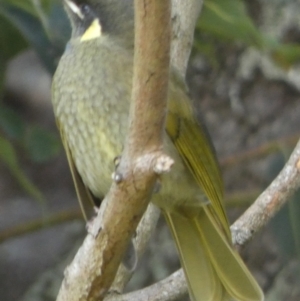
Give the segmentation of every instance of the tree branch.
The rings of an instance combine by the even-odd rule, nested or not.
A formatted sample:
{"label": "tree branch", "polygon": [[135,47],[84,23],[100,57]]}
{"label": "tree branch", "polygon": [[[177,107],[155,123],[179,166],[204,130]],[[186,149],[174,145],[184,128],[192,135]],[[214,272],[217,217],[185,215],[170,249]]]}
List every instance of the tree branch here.
{"label": "tree branch", "polygon": [[282,145],[286,145],[294,147],[299,139],[300,133],[296,133],[289,136],[282,137],[274,140],[268,141],[254,148],[243,151],[220,159],[220,164],[222,168],[226,168],[246,161],[255,159],[256,158],[265,156],[275,152],[279,150]]}
{"label": "tree branch", "polygon": [[[138,226],[136,232],[136,236],[134,240],[134,244],[136,253],[137,261],[141,257],[145,250],[147,246],[152,233],[154,232],[158,220],[160,215],[160,209],[154,205],[150,203],[147,210]],[[111,294],[116,293],[117,296],[123,292],[124,288],[131,278],[134,272],[134,268],[131,271],[124,267],[124,265],[120,265],[118,271],[118,272],[110,289]]]}
{"label": "tree branch", "polygon": [[242,245],[252,238],[252,236],[268,223],[269,221],[277,212],[289,199],[300,186],[300,141],[299,141],[285,166],[279,174],[268,187],[246,211],[231,227],[233,242],[236,245]]}
{"label": "tree branch", "polygon": [[104,301],[138,301],[142,300],[153,301],[175,301],[187,295],[188,293],[187,286],[184,273],[182,269],[180,269],[172,274],[172,275],[161,281],[150,286],[134,292],[122,295],[117,295],[109,296]]}
{"label": "tree branch", "polygon": [[15,238],[19,236],[23,235],[49,227],[74,220],[82,220],[82,212],[79,210],[69,210],[53,214],[49,216],[20,224],[8,229],[4,230],[0,232],[0,244],[6,240]]}
{"label": "tree branch", "polygon": [[183,78],[185,78],[186,71],[189,58],[193,43],[195,26],[197,21],[203,4],[203,0],[172,0],[172,37],[171,58],[172,66],[176,68],[179,71]]}

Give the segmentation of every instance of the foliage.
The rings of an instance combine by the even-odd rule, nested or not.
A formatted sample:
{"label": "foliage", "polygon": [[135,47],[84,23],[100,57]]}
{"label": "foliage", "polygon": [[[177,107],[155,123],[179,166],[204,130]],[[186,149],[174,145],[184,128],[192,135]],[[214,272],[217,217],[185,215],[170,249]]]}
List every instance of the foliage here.
{"label": "foliage", "polygon": [[31,182],[23,171],[17,159],[17,148],[21,148],[33,162],[42,163],[47,161],[56,156],[60,148],[60,144],[57,136],[50,132],[36,125],[26,123],[19,114],[6,105],[2,103],[1,96],[3,93],[3,81],[5,72],[5,66],[9,60],[22,51],[29,47],[33,47],[36,51],[49,71],[53,73],[56,67],[57,62],[64,48],[70,29],[61,6],[60,1],[46,0],[39,1],[33,0],[2,0],[0,4],[0,66],[4,66],[4,68],[0,68],[0,160],[6,165],[10,172],[24,189],[37,200],[42,201],[43,197],[41,193],[35,185]]}
{"label": "foliage", "polygon": [[[215,60],[213,56],[214,52],[214,42],[221,39],[222,40],[234,42],[239,42],[245,45],[255,47],[269,54],[277,64],[283,68],[288,68],[300,61],[300,44],[284,44],[271,37],[265,35],[257,28],[252,20],[247,13],[245,3],[241,0],[204,0],[204,5],[196,30],[196,34],[200,38],[196,39],[195,48],[204,53],[213,61]],[[215,40],[210,39],[207,41],[201,36],[204,33]]]}
{"label": "foliage", "polygon": [[[22,1],[14,0],[5,0],[0,3],[0,23],[6,23],[5,30],[0,33],[0,57],[2,57],[7,61],[17,53],[23,50],[29,45],[35,49],[50,72],[54,72],[58,59],[62,52],[70,30],[68,21],[66,19],[60,1],[56,0],[52,1],[48,0],[26,0]],[[11,35],[12,31],[15,35]]]}

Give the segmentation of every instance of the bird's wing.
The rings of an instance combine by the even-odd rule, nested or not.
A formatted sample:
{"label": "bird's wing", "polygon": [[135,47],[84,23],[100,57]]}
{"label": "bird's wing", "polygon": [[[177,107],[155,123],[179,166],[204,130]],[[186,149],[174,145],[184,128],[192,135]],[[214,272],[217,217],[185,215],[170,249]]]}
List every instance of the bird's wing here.
{"label": "bird's wing", "polygon": [[94,197],[90,191],[85,185],[83,182],[81,177],[76,167],[66,138],[63,129],[59,124],[57,120],[58,127],[60,131],[61,138],[66,154],[75,187],[77,196],[78,197],[80,206],[84,217],[86,221],[87,221],[94,211],[94,207],[97,202]]}
{"label": "bird's wing", "polygon": [[170,86],[168,109],[168,113],[166,123],[166,129],[168,134],[173,142],[186,165],[212,204],[212,213],[221,224],[221,227],[225,232],[230,242],[231,238],[227,217],[222,204],[223,194],[223,184],[218,164],[213,147],[211,143],[207,132],[203,125],[198,122],[194,116],[190,101],[185,88],[177,79],[176,85]]}

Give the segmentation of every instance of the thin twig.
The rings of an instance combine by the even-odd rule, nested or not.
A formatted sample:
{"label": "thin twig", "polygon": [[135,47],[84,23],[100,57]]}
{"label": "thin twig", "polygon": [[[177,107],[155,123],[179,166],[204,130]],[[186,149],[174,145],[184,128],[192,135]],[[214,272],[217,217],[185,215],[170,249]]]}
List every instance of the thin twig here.
{"label": "thin twig", "polygon": [[225,194],[224,200],[224,204],[226,208],[244,208],[249,207],[252,203],[253,205],[253,200],[254,200],[259,196],[262,191],[262,189],[258,190],[259,189],[251,189],[253,190],[243,191],[236,191],[229,194]]}
{"label": "thin twig", "polygon": [[108,297],[105,301],[138,301],[142,300],[153,301],[174,301],[178,300],[182,298],[188,294],[186,281],[185,276],[182,269],[180,269],[165,279],[150,286],[134,292],[122,295],[118,295],[114,294]]}
{"label": "thin twig", "polygon": [[289,159],[282,170],[269,186],[246,211],[231,227],[233,241],[235,245],[242,245],[252,238],[252,236],[269,222],[269,221],[285,203],[289,200],[292,195],[300,186],[300,141],[299,141]]}
{"label": "thin twig", "polygon": [[275,140],[269,141],[255,148],[238,153],[232,155],[227,157],[223,158],[220,159],[220,164],[223,168],[227,168],[227,167],[232,165],[236,165],[247,160],[253,159],[255,158],[264,156],[279,150],[282,145],[289,145],[294,147],[296,144],[300,136],[300,132],[287,137],[283,137]]}
{"label": "thin twig", "polygon": [[4,230],[0,232],[0,243],[6,240],[15,238],[19,236],[34,232],[35,231],[40,230],[46,227],[48,227],[78,219],[82,219],[82,213],[78,210],[67,211],[61,212],[49,216],[18,225],[14,227]]}

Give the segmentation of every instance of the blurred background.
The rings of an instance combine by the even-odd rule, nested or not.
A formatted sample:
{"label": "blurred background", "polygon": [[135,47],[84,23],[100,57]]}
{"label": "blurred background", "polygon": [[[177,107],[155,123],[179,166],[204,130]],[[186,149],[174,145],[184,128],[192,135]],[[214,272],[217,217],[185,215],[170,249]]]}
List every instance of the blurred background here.
{"label": "blurred background", "polygon": [[[61,282],[64,268],[70,262],[83,239],[86,231],[79,209],[66,160],[55,124],[51,104],[51,78],[70,34],[70,27],[59,0],[1,0],[0,5],[0,296],[3,301],[54,300]],[[203,10],[196,28],[194,45],[187,74],[187,81],[194,99],[194,105],[206,124],[216,148],[225,181],[225,203],[232,223],[247,208],[280,171],[300,136],[300,2],[296,0],[204,0]],[[265,292],[267,301],[300,301],[300,218],[300,193],[297,193],[262,232],[257,235],[242,251],[243,257]],[[137,271],[128,286],[128,290],[139,288],[163,278],[179,267],[177,255],[164,221],[160,220],[157,231],[153,236],[146,253],[139,263]]]}

